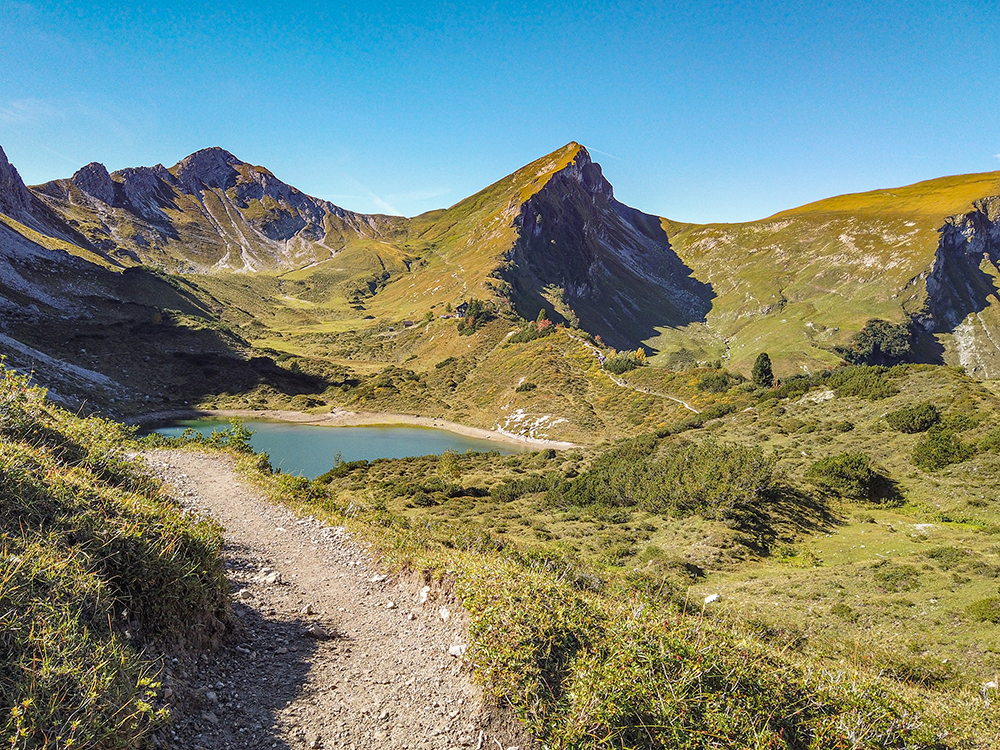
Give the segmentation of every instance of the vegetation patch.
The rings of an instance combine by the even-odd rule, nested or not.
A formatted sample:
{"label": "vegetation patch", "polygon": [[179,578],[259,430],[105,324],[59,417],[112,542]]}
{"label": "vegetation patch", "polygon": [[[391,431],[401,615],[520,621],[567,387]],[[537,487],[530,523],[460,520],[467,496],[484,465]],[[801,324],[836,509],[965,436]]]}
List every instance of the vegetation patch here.
{"label": "vegetation patch", "polygon": [[0,637],[0,718],[5,744],[11,747],[135,747],[167,717],[165,709],[156,709],[157,675],[154,646],[165,641],[200,646],[208,636],[219,636],[227,614],[227,585],[218,555],[221,544],[220,528],[210,522],[193,520],[161,493],[158,484],[122,452],[132,432],[112,422],[96,418],[79,419],[44,401],[44,392],[31,386],[26,377],[5,370],[0,373]]}
{"label": "vegetation patch", "polygon": [[852,364],[892,366],[909,360],[912,354],[913,335],[908,324],[895,324],[879,319],[870,319],[858,333],[853,336],[848,346],[836,348],[837,353]]}
{"label": "vegetation patch", "polygon": [[913,406],[900,408],[886,415],[887,422],[891,428],[897,431],[910,434],[915,433],[925,432],[940,421],[941,417],[940,413],[936,406],[927,402]]}
{"label": "vegetation patch", "polygon": [[805,479],[825,491],[837,496],[854,500],[879,502],[889,499],[897,499],[898,493],[889,479],[874,469],[870,459],[864,452],[841,454],[824,458],[812,464],[805,473]]}
{"label": "vegetation patch", "polygon": [[605,359],[603,366],[606,371],[620,375],[624,373],[647,365],[645,351],[640,348],[633,352],[621,352],[615,353]]}
{"label": "vegetation patch", "polygon": [[967,460],[975,454],[976,450],[975,445],[964,442],[955,430],[942,426],[937,426],[928,430],[924,437],[915,445],[912,454],[912,460],[914,464],[928,471],[934,471],[955,463],[959,463]]}
{"label": "vegetation patch", "polygon": [[988,597],[990,598],[981,599],[969,605],[966,610],[969,616],[974,620],[980,622],[988,622],[994,624],[1000,624],[1000,597]]}

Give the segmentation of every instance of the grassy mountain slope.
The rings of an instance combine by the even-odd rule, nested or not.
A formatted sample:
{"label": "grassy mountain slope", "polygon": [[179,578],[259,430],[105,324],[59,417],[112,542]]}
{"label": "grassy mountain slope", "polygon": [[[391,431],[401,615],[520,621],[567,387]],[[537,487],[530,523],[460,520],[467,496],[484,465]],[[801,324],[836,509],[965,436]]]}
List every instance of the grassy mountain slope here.
{"label": "grassy mountain slope", "polygon": [[[974,201],[1000,193],[1000,173],[941,178],[901,188],[831,198],[746,224],[686,225],[664,222],[674,248],[699,278],[711,284],[716,295],[705,325],[679,332],[664,331],[649,344],[666,352],[684,345],[698,350],[706,360],[721,357],[746,372],[759,351],[767,351],[781,362],[781,374],[830,366],[840,360],[829,348],[846,342],[869,318],[881,318],[898,324],[925,315],[929,302],[926,280],[934,266],[947,217],[975,212]],[[948,336],[942,340],[948,361],[959,361],[953,341]]]}

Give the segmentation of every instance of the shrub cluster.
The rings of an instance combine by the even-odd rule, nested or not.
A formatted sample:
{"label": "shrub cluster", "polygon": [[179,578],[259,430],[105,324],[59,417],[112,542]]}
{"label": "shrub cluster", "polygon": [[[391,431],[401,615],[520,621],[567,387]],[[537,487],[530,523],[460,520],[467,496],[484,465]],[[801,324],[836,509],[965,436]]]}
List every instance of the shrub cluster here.
{"label": "shrub cluster", "polygon": [[597,458],[588,470],[569,482],[564,482],[549,492],[548,501],[560,505],[601,505],[611,507],[638,507],[649,512],[666,515],[700,515],[725,521],[736,527],[760,512],[773,482],[774,459],[765,456],[760,449],[709,442],[696,444],[678,440],[661,441],[653,434],[623,441]]}
{"label": "shrub cluster", "polygon": [[854,335],[849,345],[835,350],[850,363],[860,365],[878,365],[889,366],[908,361],[912,354],[913,335],[908,324],[893,324],[880,319],[870,319],[859,333]]}
{"label": "shrub cluster", "polygon": [[915,445],[911,456],[913,463],[923,469],[931,471],[943,468],[951,464],[963,462],[975,455],[976,445],[964,442],[956,430],[942,425],[936,425],[927,431],[923,438]]}
{"label": "shrub cluster", "polygon": [[854,500],[873,502],[882,502],[899,499],[899,493],[892,481],[874,468],[869,457],[863,452],[849,453],[851,452],[823,458],[812,464],[805,473],[805,479],[824,491],[837,496]]}
{"label": "shrub cluster", "polygon": [[887,422],[891,428],[897,431],[910,434],[924,432],[940,421],[941,417],[939,410],[933,404],[925,402],[911,407],[904,407],[886,415]]}
{"label": "shrub cluster", "polygon": [[603,366],[605,370],[614,374],[622,374],[647,364],[645,351],[640,348],[633,352],[619,352],[605,359]]}
{"label": "shrub cluster", "polygon": [[458,328],[459,335],[470,335],[481,328],[494,317],[492,311],[488,308],[487,303],[476,298],[473,298],[467,302],[467,306],[464,317],[459,321]]}
{"label": "shrub cluster", "polygon": [[707,373],[700,378],[697,387],[700,390],[712,393],[722,393],[727,391],[744,380],[741,376],[732,374],[725,371],[716,371]]}
{"label": "shrub cluster", "polygon": [[838,397],[852,396],[874,401],[896,395],[899,391],[887,378],[888,369],[880,366],[857,366],[843,368],[831,374],[828,383]]}

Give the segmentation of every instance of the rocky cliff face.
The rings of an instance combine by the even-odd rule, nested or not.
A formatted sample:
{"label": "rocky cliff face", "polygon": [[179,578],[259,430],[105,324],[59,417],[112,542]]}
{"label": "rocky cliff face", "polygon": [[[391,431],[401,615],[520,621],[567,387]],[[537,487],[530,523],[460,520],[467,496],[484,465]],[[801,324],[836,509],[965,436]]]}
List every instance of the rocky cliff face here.
{"label": "rocky cliff face", "polygon": [[293,268],[330,257],[351,241],[364,237],[382,237],[397,232],[398,219],[357,214],[307,195],[278,179],[268,170],[251,165],[220,148],[208,148],[190,155],[169,169],[161,165],[123,169],[109,174],[103,164],[91,163],[66,180],[57,180],[34,188],[35,194],[68,224],[85,234],[90,244],[126,265],[141,263],[175,271],[206,272],[221,270],[248,271]]}
{"label": "rocky cliff face", "polygon": [[0,212],[20,222],[24,223],[30,213],[31,205],[31,196],[15,167],[9,162],[3,150],[0,146]]}
{"label": "rocky cliff face", "polygon": [[927,304],[917,319],[924,329],[936,333],[951,333],[960,362],[970,374],[991,378],[1000,377],[1000,195],[975,201],[973,211],[948,218],[940,231],[940,240],[932,268],[926,280]]}
{"label": "rocky cliff face", "polygon": [[677,326],[703,319],[711,305],[711,288],[691,277],[691,272],[673,251],[659,219],[626,206],[614,199],[613,188],[582,146],[573,162],[553,176],[540,191],[523,203],[515,222],[520,235],[509,256],[509,263],[500,274],[511,286],[513,303],[521,315],[531,319],[544,307],[555,321],[569,320],[598,335],[608,344],[628,348],[654,335],[657,326]]}

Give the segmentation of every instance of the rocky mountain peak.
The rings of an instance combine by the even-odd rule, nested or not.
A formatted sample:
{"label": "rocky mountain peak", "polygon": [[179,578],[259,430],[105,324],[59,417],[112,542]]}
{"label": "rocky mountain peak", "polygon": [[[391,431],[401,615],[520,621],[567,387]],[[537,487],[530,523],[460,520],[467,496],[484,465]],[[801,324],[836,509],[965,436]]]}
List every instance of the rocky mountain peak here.
{"label": "rocky mountain peak", "polygon": [[577,144],[578,148],[576,155],[572,163],[560,172],[581,185],[586,192],[595,197],[599,196],[611,201],[614,197],[613,187],[604,176],[600,164],[594,162],[585,146]]}
{"label": "rocky mountain peak", "polygon": [[72,178],[72,182],[83,192],[109,205],[114,201],[115,186],[107,169],[101,162],[91,162],[76,172]]}
{"label": "rocky mountain peak", "polygon": [[4,151],[0,146],[0,212],[23,221],[30,211],[31,196],[17,170],[8,160]]}
{"label": "rocky mountain peak", "polygon": [[236,167],[246,164],[231,153],[219,147],[212,147],[197,151],[181,160],[170,170],[182,185],[195,193],[202,186],[227,189],[235,184],[239,174]]}

